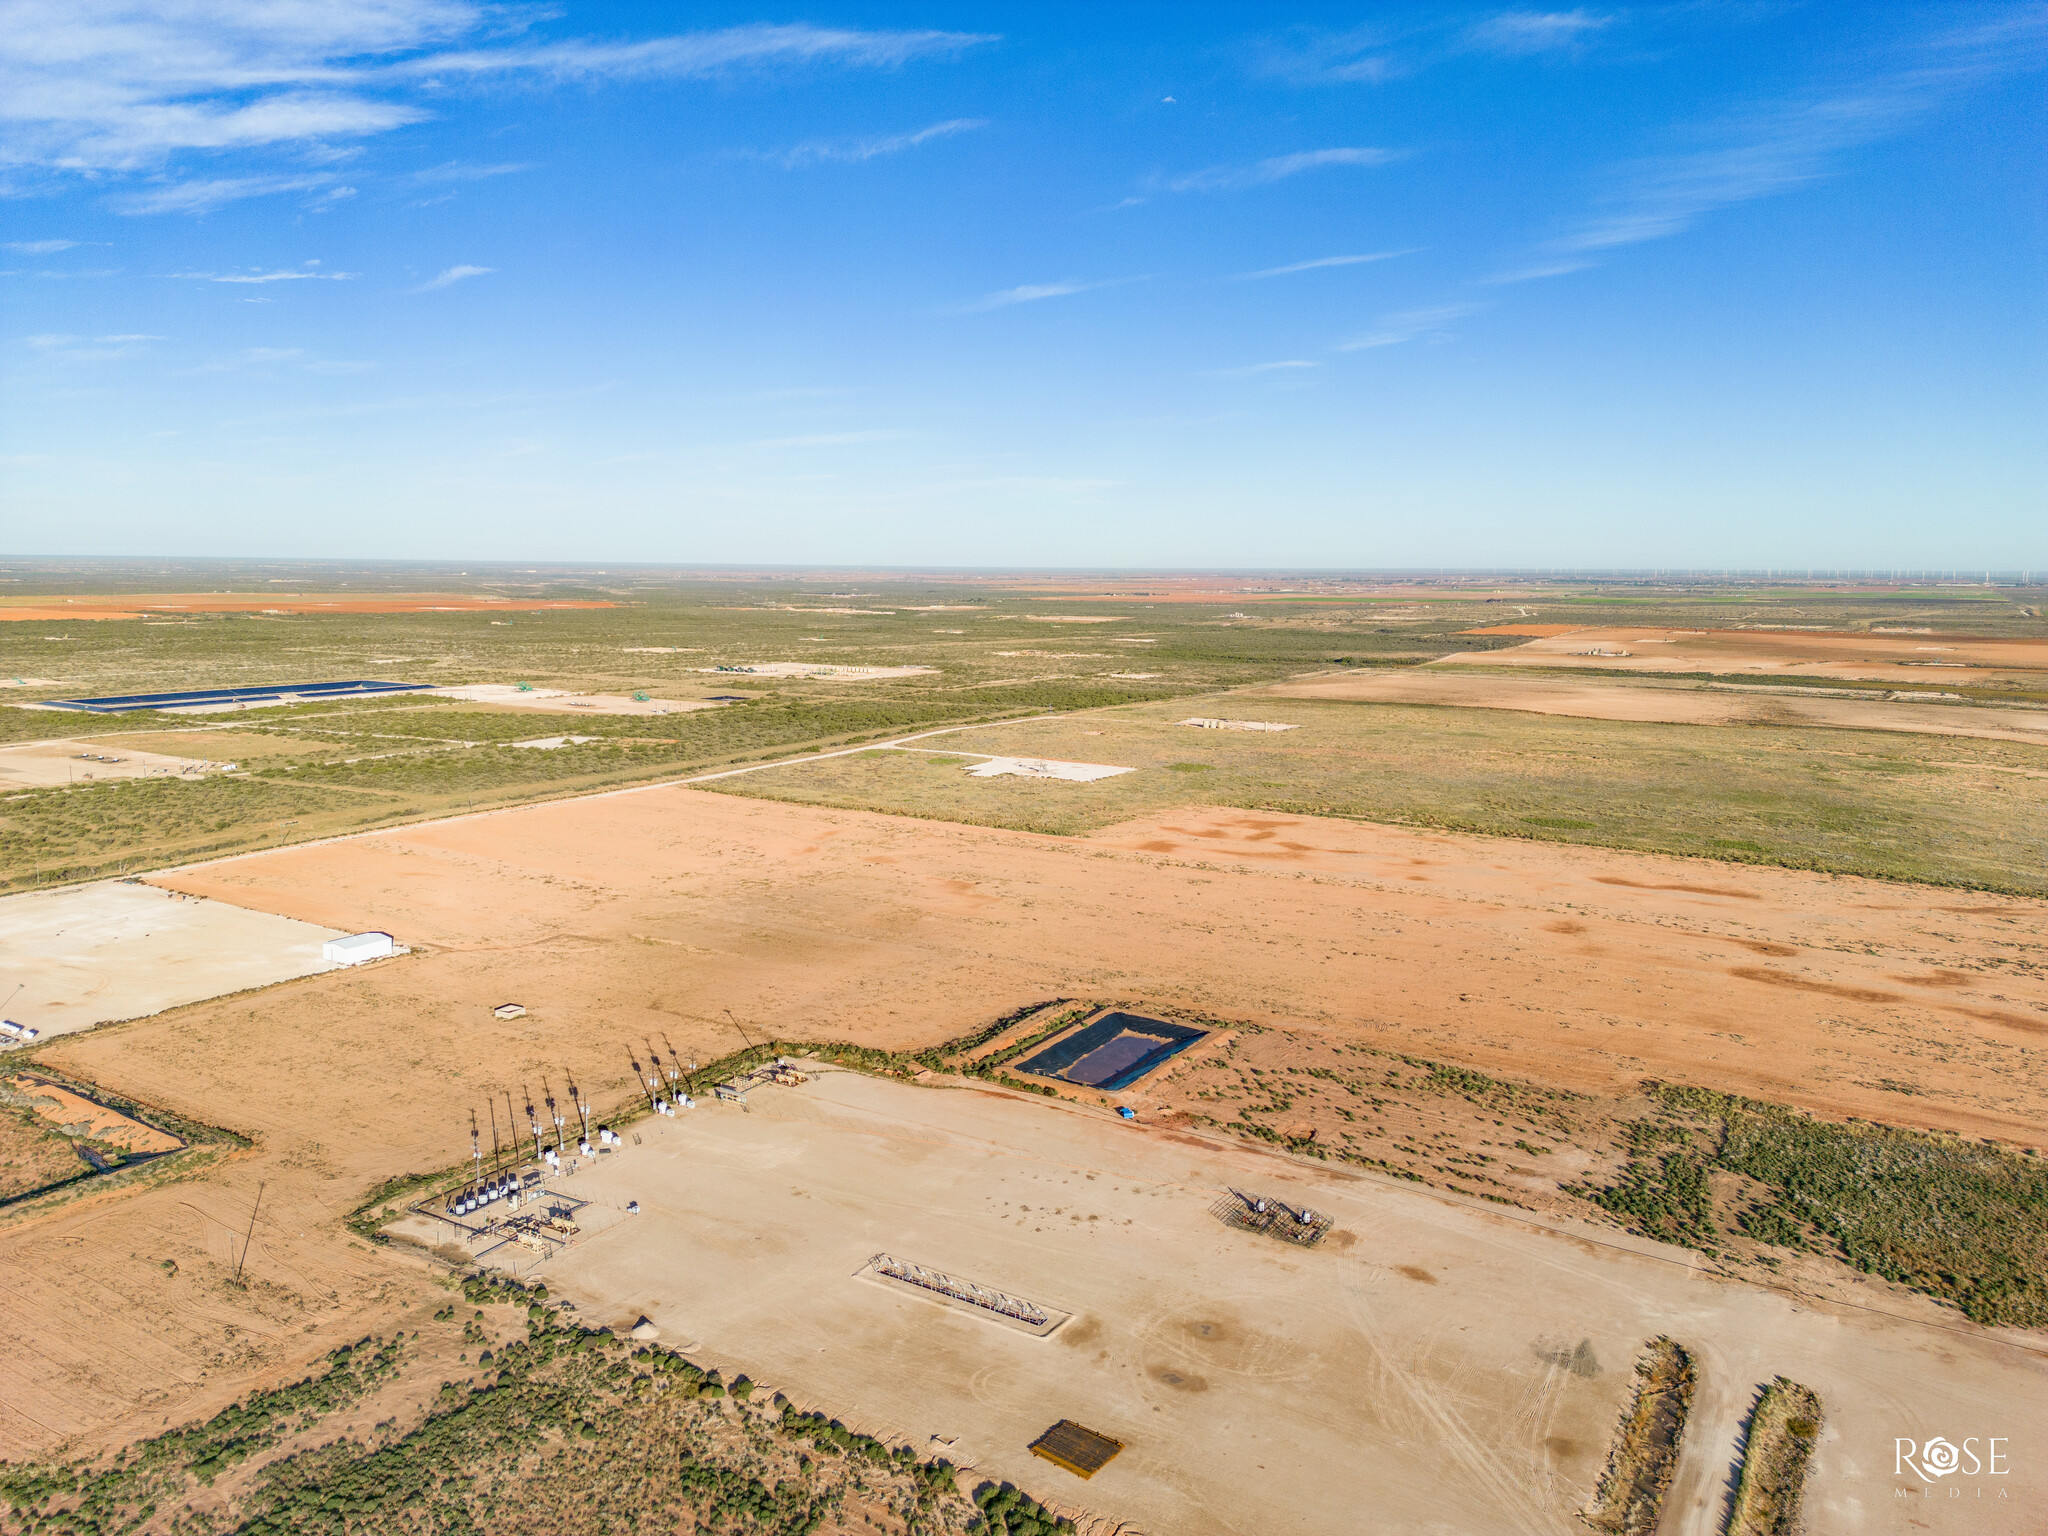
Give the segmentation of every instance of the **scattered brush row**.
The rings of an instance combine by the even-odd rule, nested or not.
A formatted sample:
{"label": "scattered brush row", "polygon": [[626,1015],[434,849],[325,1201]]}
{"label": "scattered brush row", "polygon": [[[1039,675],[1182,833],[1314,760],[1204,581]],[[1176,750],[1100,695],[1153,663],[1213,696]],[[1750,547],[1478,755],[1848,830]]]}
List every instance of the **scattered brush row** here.
{"label": "scattered brush row", "polygon": [[[1587,1526],[1608,1536],[1654,1536],[1676,1468],[1698,1377],[1691,1353],[1667,1337],[1650,1340],[1636,1366],[1636,1382],[1591,1505],[1580,1513]],[[1735,1493],[1724,1528],[1724,1536],[1791,1536],[1797,1529],[1808,1463],[1821,1426],[1821,1401],[1811,1389],[1780,1376],[1760,1390],[1745,1429]]]}
{"label": "scattered brush row", "polygon": [[[129,1536],[164,1528],[198,1536],[501,1529],[738,1530],[765,1536],[884,1527],[914,1536],[963,1536],[978,1529],[1010,1536],[1048,1536],[1075,1528],[1011,1486],[984,1482],[969,1499],[955,1470],[758,1391],[743,1377],[728,1382],[676,1354],[576,1325],[547,1301],[546,1290],[475,1275],[461,1282],[464,1317],[451,1299],[426,1330],[341,1347],[302,1382],[246,1398],[218,1414],[102,1456],[0,1467],[0,1528],[70,1536]],[[456,1343],[482,1344],[471,1373],[432,1392],[418,1379]],[[386,1411],[370,1430],[339,1427]],[[514,1307],[525,1310],[524,1336],[503,1337],[517,1325]]]}
{"label": "scattered brush row", "polygon": [[[2026,1327],[2048,1326],[2048,1169],[2037,1158],[1959,1137],[1866,1123],[1835,1124],[1785,1106],[1704,1090],[1651,1082],[1643,1085],[1657,1112],[1626,1127],[1626,1161],[1616,1181],[1604,1187],[1565,1186],[1644,1235],[1718,1256],[1729,1224],[1759,1244],[1818,1252],[1953,1305],[1981,1324]],[[1737,1174],[1766,1192],[1731,1215],[1716,1210],[1711,1173]]]}

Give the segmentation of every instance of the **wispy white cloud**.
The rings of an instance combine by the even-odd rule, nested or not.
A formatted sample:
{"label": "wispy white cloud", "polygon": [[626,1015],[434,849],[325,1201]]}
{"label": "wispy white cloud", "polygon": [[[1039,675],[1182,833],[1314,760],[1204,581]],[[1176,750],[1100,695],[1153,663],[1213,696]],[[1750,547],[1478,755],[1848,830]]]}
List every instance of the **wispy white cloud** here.
{"label": "wispy white cloud", "polygon": [[422,183],[464,182],[522,173],[534,168],[532,164],[520,162],[491,164],[473,164],[455,161],[449,161],[437,166],[427,168],[411,173],[410,180]]}
{"label": "wispy white cloud", "polygon": [[1508,270],[1476,280],[1486,286],[1505,286],[1557,277],[1585,270],[1594,264],[1590,259],[1566,258],[1540,261],[1534,264]]}
{"label": "wispy white cloud", "polygon": [[1361,254],[1339,255],[1313,259],[1237,275],[1239,280],[1259,280],[1327,268],[1342,267],[1383,261],[1414,253],[1414,249]]}
{"label": "wispy white cloud", "polygon": [[117,334],[86,338],[70,334],[44,333],[23,337],[22,342],[43,357],[67,363],[85,363],[114,361],[134,356],[144,344],[166,339],[162,335],[139,333]]}
{"label": "wispy white cloud", "polygon": [[52,254],[77,247],[80,242],[66,239],[50,239],[35,241],[11,241],[4,244],[5,249],[21,254],[37,255]]}
{"label": "wispy white cloud", "polygon": [[1397,34],[1380,26],[1335,33],[1305,28],[1255,46],[1250,58],[1255,74],[1300,86],[1360,84],[1377,84],[1407,72],[1407,67],[1394,51]]}
{"label": "wispy white cloud", "polygon": [[59,269],[0,269],[0,278],[11,277],[22,277],[40,280],[100,279],[121,276],[124,268],[96,268],[67,270]]}
{"label": "wispy white cloud", "polygon": [[179,213],[202,214],[244,199],[326,188],[338,180],[331,174],[312,175],[263,175],[198,179],[148,187],[143,190],[117,195],[111,202],[116,212],[132,215]]}
{"label": "wispy white cloud", "polygon": [[1088,282],[1075,280],[1035,284],[1026,284],[992,293],[962,307],[961,313],[980,312],[1077,294],[1145,280],[1141,276]]}
{"label": "wispy white cloud", "polygon": [[[629,41],[536,40],[529,28],[546,14],[472,0],[182,0],[154,5],[116,0],[8,0],[0,41],[0,165],[89,174],[158,172],[185,153],[272,151],[304,166],[332,165],[359,142],[429,118],[437,92],[484,78],[548,82],[711,77],[738,71],[815,65],[889,69],[921,57],[949,56],[993,40],[988,35],[928,30],[864,30],[796,24],[742,26]],[[274,172],[186,179],[116,204],[130,213],[186,212],[284,187]]]}
{"label": "wispy white cloud", "polygon": [[480,265],[460,264],[445,269],[432,279],[410,291],[417,293],[431,291],[448,287],[471,278],[492,273],[495,269]]}
{"label": "wispy white cloud", "polygon": [[1413,340],[1443,337],[1453,322],[1477,312],[1486,306],[1476,303],[1453,303],[1398,311],[1382,316],[1373,330],[1336,345],[1335,350],[1348,352],[1396,345]]}
{"label": "wispy white cloud", "polygon": [[1279,372],[1315,369],[1321,366],[1317,361],[1295,359],[1274,361],[1225,369],[1206,370],[1201,376],[1213,378],[1241,378]]}
{"label": "wispy white cloud", "polygon": [[1577,8],[1560,11],[1509,10],[1470,23],[1455,17],[1415,15],[1396,26],[1381,24],[1340,32],[1301,28],[1255,45],[1250,55],[1254,73],[1298,87],[1374,85],[1410,76],[1478,52],[1511,55],[1564,57],[1584,53],[1594,37],[1622,19],[1615,15]]}
{"label": "wispy white cloud", "polygon": [[329,272],[318,270],[321,264],[316,260],[306,262],[300,268],[266,271],[255,267],[243,272],[216,273],[208,272],[185,272],[169,274],[175,278],[208,281],[216,283],[244,285],[263,285],[283,281],[314,280],[351,281],[357,274],[342,272]]}
{"label": "wispy white cloud", "polygon": [[1471,44],[1492,51],[1513,54],[1532,54],[1573,50],[1614,21],[1614,17],[1577,9],[1561,12],[1509,11],[1497,15],[1470,27],[1465,35]]}
{"label": "wispy white cloud", "polygon": [[758,24],[623,43],[570,40],[439,53],[389,66],[387,74],[441,80],[464,75],[526,73],[560,79],[704,78],[744,68],[807,63],[832,63],[871,67],[893,67],[923,56],[953,54],[997,39],[995,35],[939,31],[866,31],[799,24]]}
{"label": "wispy white cloud", "polygon": [[1403,152],[1373,147],[1336,147],[1271,157],[1248,165],[1210,167],[1175,178],[1166,183],[1175,192],[1206,192],[1240,190],[1289,178],[1309,171],[1335,167],[1375,167],[1400,158]]}
{"label": "wispy white cloud", "polygon": [[788,168],[828,162],[861,162],[910,150],[934,139],[942,139],[988,126],[987,119],[954,119],[936,123],[914,132],[865,138],[808,142],[771,157]]}
{"label": "wispy white cloud", "polygon": [[1927,42],[1910,65],[1851,88],[1752,109],[1693,132],[1702,147],[1618,166],[1607,205],[1548,248],[1566,254],[1595,253],[1677,235],[1716,211],[1794,191],[1843,171],[1855,150],[1896,134],[1959,90],[1999,76],[2041,67],[2048,59],[2048,7],[2033,5],[1990,24],[1948,33]]}

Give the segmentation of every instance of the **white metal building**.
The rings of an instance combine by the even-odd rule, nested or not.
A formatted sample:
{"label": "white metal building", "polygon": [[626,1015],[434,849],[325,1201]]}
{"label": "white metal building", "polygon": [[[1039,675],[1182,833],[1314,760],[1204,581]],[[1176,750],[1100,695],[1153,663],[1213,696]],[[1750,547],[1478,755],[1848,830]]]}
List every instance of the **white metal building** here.
{"label": "white metal building", "polygon": [[385,932],[373,931],[327,940],[322,945],[322,959],[332,964],[351,965],[393,955],[398,951],[393,936]]}

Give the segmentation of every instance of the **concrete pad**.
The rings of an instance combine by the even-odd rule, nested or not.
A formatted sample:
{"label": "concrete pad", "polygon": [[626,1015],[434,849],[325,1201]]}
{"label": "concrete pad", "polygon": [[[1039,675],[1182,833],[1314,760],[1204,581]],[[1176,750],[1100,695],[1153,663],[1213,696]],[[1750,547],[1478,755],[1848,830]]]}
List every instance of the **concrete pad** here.
{"label": "concrete pad", "polygon": [[181,757],[133,749],[97,741],[53,740],[0,748],[0,792],[106,780],[165,776],[195,778],[236,768],[233,762]]}
{"label": "concrete pad", "polygon": [[1135,771],[1129,767],[1032,758],[1006,757],[993,757],[964,771],[970,775],[985,778],[1003,776],[1062,780],[1076,782],[1090,782]]}
{"label": "concrete pad", "polygon": [[145,1016],[187,1003],[337,968],[320,955],[324,941],[342,936],[341,931],[135,883],[116,880],[0,898],[0,994],[17,993],[4,1007],[5,1017],[38,1029],[44,1039],[108,1022]]}
{"label": "concrete pad", "polygon": [[629,716],[654,716],[721,707],[716,702],[700,700],[671,700],[582,693],[542,688],[522,689],[513,684],[473,684],[432,689],[426,696],[460,699],[465,702],[533,709],[548,712],[577,712]]}

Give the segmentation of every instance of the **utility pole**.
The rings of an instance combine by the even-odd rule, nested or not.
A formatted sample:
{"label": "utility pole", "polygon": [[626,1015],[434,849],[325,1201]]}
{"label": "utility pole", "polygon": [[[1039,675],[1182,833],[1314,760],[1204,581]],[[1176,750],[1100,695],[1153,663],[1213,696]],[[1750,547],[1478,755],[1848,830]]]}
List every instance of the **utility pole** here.
{"label": "utility pole", "polygon": [[266,1184],[260,1181],[256,1198],[252,1206],[252,1211],[240,1256],[237,1260],[232,1278],[233,1283],[240,1284],[250,1245],[253,1240],[253,1232]]}

